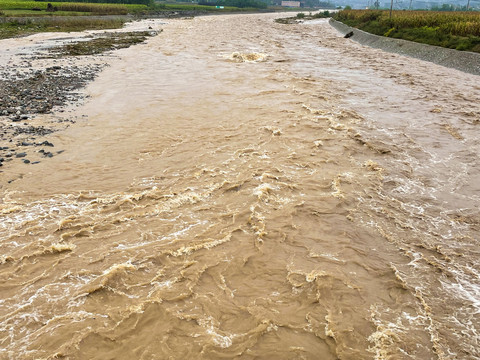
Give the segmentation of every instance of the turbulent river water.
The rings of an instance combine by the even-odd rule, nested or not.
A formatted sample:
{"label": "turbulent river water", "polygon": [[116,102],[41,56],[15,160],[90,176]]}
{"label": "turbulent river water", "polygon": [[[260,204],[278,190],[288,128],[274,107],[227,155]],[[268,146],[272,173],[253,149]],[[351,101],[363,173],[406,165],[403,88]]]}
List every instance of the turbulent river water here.
{"label": "turbulent river water", "polygon": [[[275,14],[257,15],[231,15],[145,22],[164,31],[141,45],[117,51],[117,57],[85,90],[90,99],[74,111],[82,120],[65,131],[48,136],[67,151],[38,165],[12,164],[3,174],[0,220],[0,359],[218,359],[480,359],[480,211],[480,77],[367,47],[344,38],[323,20],[287,26],[273,22]],[[22,173],[22,178],[7,184],[9,173]]]}

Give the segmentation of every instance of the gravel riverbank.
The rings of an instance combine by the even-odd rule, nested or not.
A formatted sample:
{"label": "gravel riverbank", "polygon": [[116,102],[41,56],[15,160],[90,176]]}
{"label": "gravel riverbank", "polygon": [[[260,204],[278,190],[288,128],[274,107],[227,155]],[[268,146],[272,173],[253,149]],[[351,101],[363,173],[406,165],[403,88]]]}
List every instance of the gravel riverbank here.
{"label": "gravel riverbank", "polygon": [[[79,104],[85,97],[82,90],[108,63],[110,57],[116,54],[110,50],[131,46],[159,33],[149,25],[149,21],[143,21],[144,24],[134,31],[112,32],[98,31],[69,34],[61,33],[38,34],[23,38],[1,40],[2,50],[0,57],[0,173],[12,162],[21,162],[29,166],[62,152],[62,149],[57,149],[48,135],[63,129],[78,121],[71,114],[73,107]],[[93,55],[71,56],[72,48],[80,44],[82,52]]]}
{"label": "gravel riverbank", "polygon": [[43,124],[39,117],[44,114],[51,114],[53,109],[62,113],[66,105],[82,98],[78,90],[85,86],[87,82],[93,80],[102,67],[99,63],[93,65],[79,66],[75,65],[65,66],[56,65],[47,67],[43,69],[33,68],[15,71],[12,75],[5,71],[1,73],[0,86],[0,138],[2,145],[0,149],[0,163],[2,167],[12,160],[20,160],[27,164],[34,164],[40,162],[42,158],[54,156],[54,152],[44,150],[53,148],[54,144],[47,140],[45,136],[66,127],[76,120],[67,118],[53,117]]}

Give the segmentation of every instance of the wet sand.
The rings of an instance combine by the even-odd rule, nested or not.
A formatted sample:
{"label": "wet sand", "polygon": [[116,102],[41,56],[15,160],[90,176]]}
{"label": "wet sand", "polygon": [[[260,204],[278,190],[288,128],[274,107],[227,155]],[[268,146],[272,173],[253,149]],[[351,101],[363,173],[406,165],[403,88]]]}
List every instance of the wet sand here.
{"label": "wet sand", "polygon": [[76,359],[252,358],[271,359],[433,359],[478,358],[480,294],[479,233],[479,171],[480,77],[364,46],[344,38],[324,20],[294,25],[275,24],[275,14],[218,16],[147,24],[159,26],[164,32],[141,45],[116,51],[109,64],[85,90],[88,100],[68,114],[79,120],[73,126],[44,138],[65,151],[34,166],[12,161],[2,174],[0,290],[0,357],[7,359],[67,358]]}

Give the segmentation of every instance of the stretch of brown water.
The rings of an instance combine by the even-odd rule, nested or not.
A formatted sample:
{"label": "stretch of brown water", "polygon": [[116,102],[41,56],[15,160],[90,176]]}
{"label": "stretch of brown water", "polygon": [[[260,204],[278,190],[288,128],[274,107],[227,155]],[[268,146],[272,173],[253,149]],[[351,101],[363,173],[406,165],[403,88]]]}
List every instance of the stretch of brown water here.
{"label": "stretch of brown water", "polygon": [[118,56],[86,90],[91,98],[75,112],[88,117],[66,130],[49,136],[65,153],[36,165],[14,164],[2,174],[2,181],[15,171],[23,177],[9,184],[4,180],[0,219],[0,359],[220,359],[480,359],[480,213],[480,77],[362,46],[338,34],[325,20],[295,25],[280,25],[272,14],[220,16],[147,23],[164,31],[142,45],[118,51]]}

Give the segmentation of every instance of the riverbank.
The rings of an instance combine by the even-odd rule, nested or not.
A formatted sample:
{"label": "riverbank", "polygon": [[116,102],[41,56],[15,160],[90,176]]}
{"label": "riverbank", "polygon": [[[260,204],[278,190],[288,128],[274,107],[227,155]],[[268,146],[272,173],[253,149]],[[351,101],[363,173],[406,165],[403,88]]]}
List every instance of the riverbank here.
{"label": "riverbank", "polygon": [[144,42],[148,37],[155,36],[162,31],[159,26],[147,21],[142,25],[136,24],[132,32],[128,27],[122,30],[108,31],[91,31],[79,33],[37,34],[27,38],[1,40],[4,50],[0,56],[0,138],[2,145],[0,149],[0,171],[13,162],[22,162],[27,166],[38,164],[46,158],[50,158],[63,151],[56,148],[54,142],[49,140],[48,135],[66,128],[78,120],[70,116],[71,108],[77,106],[85,97],[82,90],[108,63],[113,54],[110,50],[115,50]]}
{"label": "riverbank", "polygon": [[415,58],[476,75],[480,75],[480,54],[476,53],[444,48],[410,41],[385,37],[372,34],[363,31],[346,25],[331,18],[329,23],[342,34],[346,34],[353,33],[349,38],[363,45],[364,45],[390,52]]}
{"label": "riverbank", "polygon": [[48,16],[43,15],[27,16],[0,16],[0,39],[26,36],[37,33],[50,32],[66,32],[90,30],[113,29],[118,29],[125,25],[125,23],[137,20],[157,19],[191,18],[199,16],[242,13],[243,14],[276,12],[274,10],[266,9],[234,9],[230,7],[223,9],[216,9],[212,7],[202,6],[193,7],[193,6],[177,9],[173,5],[171,9],[166,9],[152,10],[127,14],[105,15],[66,15],[56,16],[52,15]]}

